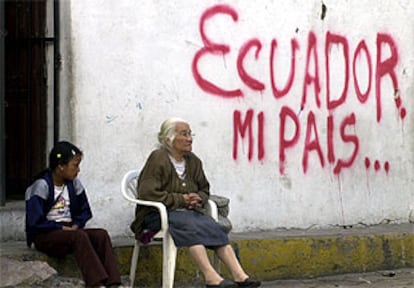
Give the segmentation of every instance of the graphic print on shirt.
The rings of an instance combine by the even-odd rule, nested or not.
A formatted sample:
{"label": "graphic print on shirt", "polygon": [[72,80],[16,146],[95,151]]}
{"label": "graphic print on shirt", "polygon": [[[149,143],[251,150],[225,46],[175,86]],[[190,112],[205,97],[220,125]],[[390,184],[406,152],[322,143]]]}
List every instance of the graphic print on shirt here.
{"label": "graphic print on shirt", "polygon": [[60,193],[56,193],[57,191],[54,192],[58,195],[57,196],[56,202],[53,206],[47,216],[48,220],[50,220],[58,222],[71,222],[71,218],[70,207],[69,209],[70,202],[68,192],[68,190],[64,188],[62,192]]}

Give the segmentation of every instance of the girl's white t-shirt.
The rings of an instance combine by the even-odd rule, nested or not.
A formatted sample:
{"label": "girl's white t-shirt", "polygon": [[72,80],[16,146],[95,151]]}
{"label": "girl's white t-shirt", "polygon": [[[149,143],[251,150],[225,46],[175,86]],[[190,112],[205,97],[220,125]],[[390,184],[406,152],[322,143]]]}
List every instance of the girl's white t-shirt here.
{"label": "girl's white t-shirt", "polygon": [[55,186],[57,185],[54,186],[55,192],[55,200],[56,202],[47,215],[47,219],[52,221],[61,222],[71,222],[72,220],[70,210],[70,204],[69,193],[66,185],[60,186]]}

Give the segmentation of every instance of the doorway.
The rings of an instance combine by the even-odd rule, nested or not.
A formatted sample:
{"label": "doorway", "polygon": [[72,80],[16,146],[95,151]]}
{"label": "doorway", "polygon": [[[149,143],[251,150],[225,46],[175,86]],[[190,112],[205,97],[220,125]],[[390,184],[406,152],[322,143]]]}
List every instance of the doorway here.
{"label": "doorway", "polygon": [[50,60],[50,46],[55,42],[53,37],[48,37],[48,14],[47,4],[51,1],[45,0],[28,1],[24,0],[4,0],[5,28],[6,34],[4,42],[5,60],[4,70],[5,88],[4,96],[5,104],[4,112],[5,116],[5,157],[0,161],[5,161],[5,176],[6,200],[23,200],[25,190],[32,180],[33,176],[45,168],[47,163],[47,146],[48,140],[51,136],[48,127],[48,118],[52,117],[49,106],[53,105],[50,90],[51,77]]}

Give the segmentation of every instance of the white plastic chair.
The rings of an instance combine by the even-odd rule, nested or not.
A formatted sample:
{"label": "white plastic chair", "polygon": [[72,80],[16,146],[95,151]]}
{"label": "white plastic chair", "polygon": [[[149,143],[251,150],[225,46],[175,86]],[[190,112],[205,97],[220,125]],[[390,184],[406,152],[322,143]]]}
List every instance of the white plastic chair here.
{"label": "white plastic chair", "polygon": [[[167,210],[164,204],[160,202],[141,200],[137,198],[137,179],[139,174],[138,170],[129,170],[124,176],[121,183],[121,191],[124,198],[132,203],[147,206],[151,206],[157,208],[159,212],[161,220],[161,229],[158,233],[154,235],[151,243],[162,244],[163,261],[162,262],[162,288],[172,288],[174,283],[174,278],[176,262],[177,248],[168,230],[168,221]],[[140,246],[145,245],[140,242],[141,241],[135,240],[133,252],[131,259],[130,276],[129,275],[131,287],[134,287],[135,277],[139,254]],[[218,209],[215,202],[208,200],[208,204],[206,206],[208,213],[214,220],[218,221]],[[213,264],[217,271],[220,272],[220,263],[218,257],[214,254]]]}

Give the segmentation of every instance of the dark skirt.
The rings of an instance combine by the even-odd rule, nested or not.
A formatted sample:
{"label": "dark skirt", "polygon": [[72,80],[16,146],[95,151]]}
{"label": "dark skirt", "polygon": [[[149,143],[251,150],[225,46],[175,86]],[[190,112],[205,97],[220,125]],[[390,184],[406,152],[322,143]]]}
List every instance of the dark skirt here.
{"label": "dark skirt", "polygon": [[[213,248],[223,246],[229,244],[229,240],[227,234],[221,226],[209,216],[193,210],[178,210],[174,211],[168,211],[169,231],[177,247],[187,247],[195,245],[202,245],[208,248]],[[158,212],[152,212],[144,219],[144,228],[155,231],[160,230],[160,218]]]}

